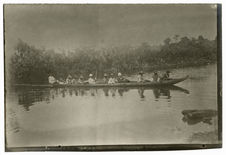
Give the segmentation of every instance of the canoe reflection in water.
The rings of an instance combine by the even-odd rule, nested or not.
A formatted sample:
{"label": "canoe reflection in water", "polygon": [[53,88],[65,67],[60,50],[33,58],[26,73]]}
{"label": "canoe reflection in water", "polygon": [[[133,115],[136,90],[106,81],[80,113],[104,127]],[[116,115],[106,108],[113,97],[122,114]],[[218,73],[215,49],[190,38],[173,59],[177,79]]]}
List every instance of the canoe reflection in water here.
{"label": "canoe reflection in water", "polygon": [[202,123],[201,122],[211,125],[212,125],[212,121],[213,117],[217,116],[217,111],[215,110],[211,110],[207,109],[209,110],[186,110],[182,111],[182,113],[184,116],[182,119],[183,121],[189,125],[194,125],[198,123]]}
{"label": "canoe reflection in water", "polygon": [[171,100],[170,100],[172,96],[171,95],[170,90],[183,92],[184,93],[188,94],[191,93],[187,90],[183,88],[175,86],[169,86],[167,87],[163,87],[155,88],[151,89],[153,90],[153,94],[155,98],[156,102],[157,101],[160,99],[167,99],[169,103]]}
{"label": "canoe reflection in water", "polygon": [[170,99],[168,101],[170,102],[171,97],[170,94],[170,90],[168,89],[153,89],[153,93],[155,97],[156,101],[159,101],[157,100],[161,98]]}
{"label": "canoe reflection in water", "polygon": [[[153,89],[152,89],[154,97],[155,97],[155,101],[158,101],[160,99],[169,99],[171,98],[170,93],[170,89],[155,88]],[[144,93],[145,91],[145,89],[143,88],[138,88],[138,93],[141,99],[141,101],[144,101],[145,97]],[[171,101],[169,100],[168,100],[169,102]]]}
{"label": "canoe reflection in water", "polygon": [[15,90],[18,96],[18,101],[19,105],[22,105],[28,111],[29,111],[29,107],[33,105],[36,102],[46,101],[46,103],[51,103],[50,100],[53,100],[59,97],[63,98],[67,97],[78,96],[82,97],[83,96],[88,96],[92,97],[104,95],[106,97],[114,97],[112,98],[119,97],[123,97],[125,93],[129,92],[131,90],[137,89],[139,97],[141,98],[141,102],[145,100],[145,93],[146,89],[147,91],[146,97],[147,96],[152,94],[149,94],[149,91],[152,90],[154,95],[155,100],[157,101],[160,99],[171,99],[171,97],[170,90],[183,92],[184,93],[189,93],[189,91],[185,89],[175,86],[169,86],[171,87],[167,87],[161,88],[162,87],[149,88],[145,87],[131,88],[125,87],[127,88],[119,87],[121,88],[114,87],[110,88],[104,87],[106,88],[44,88],[46,89],[40,88],[33,89],[25,88],[18,88]]}

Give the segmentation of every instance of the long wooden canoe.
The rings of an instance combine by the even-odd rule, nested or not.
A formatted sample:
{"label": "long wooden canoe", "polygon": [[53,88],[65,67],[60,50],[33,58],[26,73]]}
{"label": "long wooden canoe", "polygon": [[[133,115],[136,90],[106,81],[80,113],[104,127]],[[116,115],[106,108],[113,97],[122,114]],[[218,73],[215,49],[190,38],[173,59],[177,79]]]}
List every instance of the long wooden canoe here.
{"label": "long wooden canoe", "polygon": [[166,80],[159,82],[146,82],[140,83],[133,81],[127,83],[123,83],[107,84],[100,83],[94,84],[52,84],[54,85],[50,84],[39,85],[35,84],[15,84],[15,86],[32,87],[42,87],[46,88],[51,87],[49,88],[54,87],[60,88],[67,87],[151,87],[166,86],[173,85],[177,83],[181,82],[187,79],[189,77],[188,76],[181,78],[177,78]]}

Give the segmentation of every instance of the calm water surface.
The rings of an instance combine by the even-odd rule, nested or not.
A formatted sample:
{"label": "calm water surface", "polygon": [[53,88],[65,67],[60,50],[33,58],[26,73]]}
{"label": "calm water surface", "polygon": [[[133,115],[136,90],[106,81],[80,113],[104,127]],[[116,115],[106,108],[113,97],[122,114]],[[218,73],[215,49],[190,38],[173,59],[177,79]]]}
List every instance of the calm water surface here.
{"label": "calm water surface", "polygon": [[[172,77],[181,77],[185,75],[190,75],[189,79],[176,85],[177,87],[154,88],[142,89],[143,88],[132,89],[122,88],[118,89],[114,88],[108,89],[72,89],[66,88],[50,89],[25,89],[19,88],[7,91],[6,104],[6,129],[7,143],[8,147],[22,146],[81,145],[116,144],[169,144],[210,143],[218,143],[217,104],[217,86],[216,65],[204,66],[206,67],[178,69],[173,70]],[[144,76],[150,77],[151,73]],[[135,75],[128,78],[134,79]]]}

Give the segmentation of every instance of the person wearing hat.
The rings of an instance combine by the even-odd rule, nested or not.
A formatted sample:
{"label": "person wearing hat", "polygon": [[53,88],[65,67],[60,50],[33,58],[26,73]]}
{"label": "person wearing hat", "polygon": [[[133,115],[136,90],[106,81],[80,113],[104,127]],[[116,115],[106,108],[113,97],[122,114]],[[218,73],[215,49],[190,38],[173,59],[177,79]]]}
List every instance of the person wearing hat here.
{"label": "person wearing hat", "polygon": [[84,77],[81,75],[78,80],[78,82],[79,84],[83,84],[84,82]]}
{"label": "person wearing hat", "polygon": [[73,83],[71,84],[76,84],[77,83],[76,79],[78,78],[77,75],[74,75],[74,76],[71,81]]}
{"label": "person wearing hat", "polygon": [[159,76],[157,72],[158,71],[154,71],[154,73],[152,77],[153,81],[154,82],[158,82],[159,80]]}
{"label": "person wearing hat", "polygon": [[140,71],[137,78],[138,78],[137,81],[138,82],[145,82],[143,75],[144,74],[143,71]]}
{"label": "person wearing hat", "polygon": [[104,83],[108,83],[108,76],[105,72],[104,74],[104,78],[103,79]]}
{"label": "person wearing hat", "polygon": [[117,80],[120,84],[121,81],[122,83],[124,79],[123,78],[121,73],[119,71],[118,75]]}
{"label": "person wearing hat", "polygon": [[91,84],[95,84],[96,82],[94,78],[93,79],[93,74],[89,74],[89,76],[88,83]]}
{"label": "person wearing hat", "polygon": [[117,82],[117,80],[115,78],[113,73],[112,72],[108,81],[108,84],[113,84]]}
{"label": "person wearing hat", "polygon": [[117,79],[118,84],[119,83],[124,83],[129,82],[129,80],[123,77],[121,73],[119,71]]}
{"label": "person wearing hat", "polygon": [[72,76],[69,74],[66,79],[66,84],[72,84]]}
{"label": "person wearing hat", "polygon": [[50,75],[48,78],[48,82],[51,84],[55,84],[57,81],[53,75]]}

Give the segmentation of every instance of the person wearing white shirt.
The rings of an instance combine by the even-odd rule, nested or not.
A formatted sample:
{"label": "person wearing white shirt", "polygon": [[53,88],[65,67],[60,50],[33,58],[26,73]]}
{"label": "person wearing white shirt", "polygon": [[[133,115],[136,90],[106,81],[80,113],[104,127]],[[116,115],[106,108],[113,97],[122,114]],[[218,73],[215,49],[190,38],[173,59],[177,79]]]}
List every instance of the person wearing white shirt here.
{"label": "person wearing white shirt", "polygon": [[54,84],[56,81],[55,77],[51,75],[48,77],[48,80],[50,84]]}
{"label": "person wearing white shirt", "polygon": [[96,82],[94,78],[93,80],[93,74],[89,74],[89,76],[88,83],[91,84],[95,84]]}
{"label": "person wearing white shirt", "polygon": [[138,82],[145,82],[143,75],[144,74],[143,71],[140,71],[137,78],[138,78],[137,81]]}
{"label": "person wearing white shirt", "polygon": [[116,78],[115,78],[113,73],[112,73],[108,81],[108,84],[113,84],[117,82]]}

